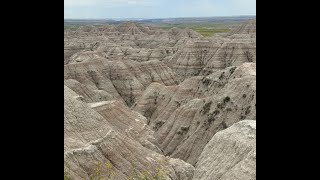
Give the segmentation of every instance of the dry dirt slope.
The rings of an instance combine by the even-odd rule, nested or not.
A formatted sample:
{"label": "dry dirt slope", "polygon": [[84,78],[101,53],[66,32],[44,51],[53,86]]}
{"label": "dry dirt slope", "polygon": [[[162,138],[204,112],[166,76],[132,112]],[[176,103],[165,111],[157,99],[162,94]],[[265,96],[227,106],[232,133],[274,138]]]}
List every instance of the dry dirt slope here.
{"label": "dry dirt slope", "polygon": [[[91,104],[89,105],[77,99],[78,95],[70,89],[65,86],[65,101],[65,111],[64,130],[65,134],[64,141],[64,151],[66,171],[68,178],[75,179],[85,179],[96,178],[101,175],[96,173],[96,163],[104,164],[109,163],[112,167],[111,169],[101,168],[100,170],[102,175],[107,174],[107,170],[112,171],[113,175],[110,179],[115,179],[120,180],[129,177],[134,177],[138,174],[142,174],[146,172],[154,175],[159,168],[166,179],[192,179],[194,167],[180,160],[166,157],[156,152],[157,148],[152,143],[154,140],[152,131],[145,123],[145,118],[139,114],[130,110],[119,103],[111,101]],[[105,115],[106,111],[110,113]]]}
{"label": "dry dirt slope", "polygon": [[132,107],[135,111],[139,112],[147,117],[149,125],[156,131],[155,135],[164,154],[175,158],[179,158],[193,165],[198,161],[198,158],[206,144],[210,141],[213,135],[239,121],[246,119],[256,119],[256,89],[255,85],[256,81],[255,67],[255,63],[246,63],[238,67],[230,67],[207,76],[198,76],[187,79],[179,85],[171,86],[167,86],[157,83],[151,84]]}

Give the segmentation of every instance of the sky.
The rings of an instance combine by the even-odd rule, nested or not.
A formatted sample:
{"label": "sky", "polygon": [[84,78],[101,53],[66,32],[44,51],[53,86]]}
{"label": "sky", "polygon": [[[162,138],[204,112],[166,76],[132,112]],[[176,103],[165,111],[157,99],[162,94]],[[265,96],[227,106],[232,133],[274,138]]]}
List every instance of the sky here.
{"label": "sky", "polygon": [[64,19],[85,19],[89,18],[98,19],[139,18],[159,18],[182,17],[202,17],[225,16],[254,15],[256,15],[256,0],[64,0]]}

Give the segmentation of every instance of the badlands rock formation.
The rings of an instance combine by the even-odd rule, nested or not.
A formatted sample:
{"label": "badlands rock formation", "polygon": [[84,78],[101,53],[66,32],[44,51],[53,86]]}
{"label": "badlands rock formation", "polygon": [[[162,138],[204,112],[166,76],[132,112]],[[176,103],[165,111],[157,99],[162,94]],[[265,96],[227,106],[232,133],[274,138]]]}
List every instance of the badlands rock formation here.
{"label": "badlands rock formation", "polygon": [[188,28],[184,29],[173,28],[169,30],[127,22],[118,25],[94,26],[81,26],[76,30],[65,30],[64,83],[64,135],[65,176],[71,179],[111,179],[118,180],[144,178],[153,179],[198,180],[211,179],[240,180],[255,179],[255,130],[256,108],[256,40],[255,19],[233,29],[228,33],[218,34],[210,38],[205,38]]}
{"label": "badlands rock formation", "polygon": [[[207,75],[217,70],[232,66],[238,66],[246,62],[256,62],[256,49],[255,26],[255,21],[251,21],[235,29],[230,33],[222,35],[218,35],[212,38],[200,39],[190,39],[183,44],[175,54],[164,59],[165,63],[176,72],[178,76],[178,80],[182,81],[189,77],[200,75]],[[237,35],[237,32],[242,33]],[[249,34],[245,34],[246,31]]]}
{"label": "badlands rock formation", "polygon": [[139,112],[148,118],[149,125],[156,131],[155,135],[165,155],[181,159],[194,165],[205,146],[215,133],[228,127],[234,123],[247,118],[252,119],[256,119],[256,99],[255,95],[256,91],[255,63],[246,63],[238,67],[231,67],[218,71],[207,76],[197,76],[187,79],[178,85],[167,87],[155,82],[149,86],[133,106],[133,110]]}
{"label": "badlands rock formation", "polygon": [[[65,116],[64,121],[64,146],[65,166],[67,166],[68,177],[72,179],[80,179],[101,178],[100,174],[107,174],[109,170],[113,173],[110,179],[125,179],[129,177],[135,177],[136,174],[150,173],[152,176],[158,172],[155,170],[161,170],[162,176],[167,179],[192,179],[194,167],[178,159],[169,158],[157,153],[158,149],[155,144],[151,144],[155,141],[152,130],[147,127],[145,118],[139,114],[131,111],[121,103],[113,101],[107,101],[91,104],[87,104],[78,99],[78,95],[73,91],[65,86],[64,91]],[[110,169],[103,168],[106,162],[112,165]],[[96,170],[98,164],[102,165],[98,175]]]}
{"label": "badlands rock formation", "polygon": [[233,30],[228,33],[229,34],[255,34],[256,32],[256,20],[251,20],[246,23],[244,23],[238,27],[234,28]]}
{"label": "badlands rock formation", "polygon": [[118,99],[125,102],[130,107],[135,101],[136,97],[140,95],[151,82],[158,82],[167,85],[172,85],[176,83],[174,72],[162,62],[158,60],[154,60],[143,62],[137,62],[132,60],[110,61],[103,59],[98,59],[86,62],[64,65],[64,76],[65,80],[72,80],[81,83],[81,85],[74,85],[71,83],[66,83],[66,85],[75,91],[79,92],[83,96],[87,96],[89,92],[82,89],[82,93],[74,86],[79,86],[86,87],[97,94],[97,93],[107,98],[102,100]]}
{"label": "badlands rock formation", "polygon": [[252,120],[245,120],[237,123],[233,125],[225,130],[218,132],[208,143],[204,149],[202,153],[196,166],[196,171],[193,179],[206,180],[254,180],[256,179],[256,175],[255,171],[256,167],[256,122]]}

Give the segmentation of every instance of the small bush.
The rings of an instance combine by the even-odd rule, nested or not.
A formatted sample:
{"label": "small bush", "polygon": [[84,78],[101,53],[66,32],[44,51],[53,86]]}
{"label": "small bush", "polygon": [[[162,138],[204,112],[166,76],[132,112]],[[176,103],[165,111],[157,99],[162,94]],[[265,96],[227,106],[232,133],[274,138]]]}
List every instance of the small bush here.
{"label": "small bush", "polygon": [[189,127],[181,127],[181,130],[185,132],[189,130]]}
{"label": "small bush", "polygon": [[70,180],[70,173],[67,167],[66,168],[66,163],[64,166],[64,180]]}
{"label": "small bush", "polygon": [[178,135],[182,135],[186,134],[189,130],[189,127],[181,127],[179,131],[177,133]]}
{"label": "small bush", "polygon": [[219,110],[215,110],[214,112],[208,114],[208,116],[207,120],[209,124],[209,125],[215,121],[216,120],[216,116],[221,112]]}
{"label": "small bush", "polygon": [[254,95],[253,93],[250,97],[250,101],[252,101],[254,99]]}
{"label": "small bush", "polygon": [[233,67],[229,70],[230,74],[231,76],[234,72],[236,68],[237,67]]}
{"label": "small bush", "polygon": [[159,92],[154,92],[153,94],[154,104],[157,104],[157,100],[159,96]]}
{"label": "small bush", "polygon": [[153,129],[156,131],[165,123],[163,121],[160,121],[156,122],[156,123]]}
{"label": "small bush", "polygon": [[208,113],[208,116],[207,120],[210,126],[215,120],[216,120],[214,115],[210,113],[209,115]]}
{"label": "small bush", "polygon": [[246,108],[245,115],[247,115],[251,112],[250,108],[251,110],[251,106],[249,106]]}
{"label": "small bush", "polygon": [[207,103],[203,106],[201,113],[202,111],[202,114],[206,114],[210,111],[210,107],[212,103],[212,101],[211,101]]}
{"label": "small bush", "polygon": [[174,102],[178,105],[176,106],[179,107],[181,106],[181,103],[177,101]]}
{"label": "small bush", "polygon": [[247,59],[248,62],[253,62],[253,59],[254,55],[248,50],[243,53]]}
{"label": "small bush", "polygon": [[219,110],[215,110],[213,113],[214,116],[218,115],[220,112]]}
{"label": "small bush", "polygon": [[[96,167],[95,167],[93,172],[92,173],[89,177],[90,180],[106,180],[110,179],[113,173],[112,170],[112,164],[109,162],[104,163],[104,167],[102,167],[100,162],[95,162]],[[102,170],[104,170],[105,169],[107,171],[105,175]]]}
{"label": "small bush", "polygon": [[226,129],[227,127],[227,123],[226,125],[225,121],[223,121],[222,124],[223,129]]}
{"label": "small bush", "polygon": [[155,110],[155,108],[149,108],[147,109],[146,109],[143,115],[149,120],[153,114]]}
{"label": "small bush", "polygon": [[219,76],[219,81],[220,79],[221,81],[224,76],[224,72]]}
{"label": "small bush", "polygon": [[163,170],[162,169],[158,163],[158,165],[156,170],[157,171],[151,174],[147,172],[146,171],[142,173],[138,172],[134,169],[134,175],[135,173],[134,177],[127,177],[126,180],[166,180],[165,174]]}
{"label": "small bush", "polygon": [[211,82],[211,80],[206,78],[204,78],[203,80],[202,78],[202,83],[206,86],[208,86]]}
{"label": "small bush", "polygon": [[224,98],[223,102],[226,103],[230,101],[230,97],[228,96]]}

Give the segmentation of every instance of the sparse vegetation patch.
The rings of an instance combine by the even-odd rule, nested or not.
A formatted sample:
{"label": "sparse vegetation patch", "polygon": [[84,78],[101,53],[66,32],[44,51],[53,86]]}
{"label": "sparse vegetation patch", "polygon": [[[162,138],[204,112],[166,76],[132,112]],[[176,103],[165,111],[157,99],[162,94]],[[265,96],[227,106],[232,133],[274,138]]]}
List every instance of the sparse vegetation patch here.
{"label": "sparse vegetation patch", "polygon": [[203,114],[207,114],[210,110],[210,107],[212,103],[212,101],[211,101],[207,103],[202,107],[201,113]]}

